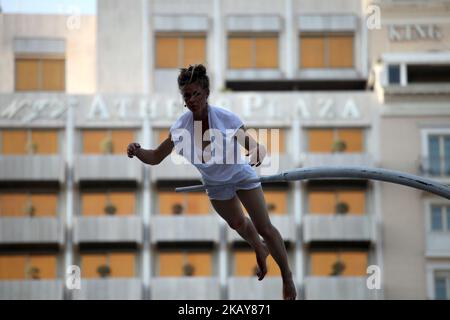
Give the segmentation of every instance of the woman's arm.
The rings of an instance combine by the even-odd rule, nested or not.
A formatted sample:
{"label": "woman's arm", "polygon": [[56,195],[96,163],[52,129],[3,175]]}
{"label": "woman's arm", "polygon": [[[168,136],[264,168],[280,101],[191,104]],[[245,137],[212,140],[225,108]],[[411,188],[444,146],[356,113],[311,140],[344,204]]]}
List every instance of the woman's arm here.
{"label": "woman's arm", "polygon": [[145,149],[141,148],[139,144],[133,143],[129,144],[127,151],[129,157],[132,158],[134,154],[138,158],[143,162],[150,165],[156,165],[160,163],[170,154],[174,147],[173,141],[171,139],[170,134],[155,150],[149,149]]}
{"label": "woman's arm", "polygon": [[239,128],[239,129],[235,135],[240,145],[246,149],[248,153],[246,156],[250,156],[250,164],[251,166],[255,165],[257,167],[261,164],[267,153],[265,146],[261,144],[254,140],[252,136],[248,132],[244,125]]}

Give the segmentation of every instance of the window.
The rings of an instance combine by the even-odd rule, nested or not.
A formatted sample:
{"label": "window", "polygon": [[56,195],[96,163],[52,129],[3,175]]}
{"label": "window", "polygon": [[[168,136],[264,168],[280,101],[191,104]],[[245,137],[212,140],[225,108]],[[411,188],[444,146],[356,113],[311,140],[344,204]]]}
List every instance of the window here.
{"label": "window", "polygon": [[55,130],[1,130],[1,153],[5,155],[19,155],[34,154],[39,155],[58,154],[58,132]]}
{"label": "window", "polygon": [[84,216],[102,216],[100,215],[121,216],[134,215],[136,210],[135,207],[135,193],[130,191],[110,191],[108,192],[83,192],[81,195],[81,214]]}
{"label": "window", "polygon": [[[284,215],[288,213],[287,204],[288,206],[287,192],[282,190],[279,191],[275,190],[264,190],[264,197],[266,202],[268,213],[272,215]],[[247,211],[243,204],[240,202],[241,207],[245,215],[249,215]]]}
{"label": "window", "polygon": [[310,272],[312,276],[366,276],[366,271],[368,263],[368,253],[363,251],[345,251],[321,251],[311,252],[310,259]]}
{"label": "window", "polygon": [[156,35],[156,68],[177,68],[186,67],[191,64],[206,64],[206,39],[205,35],[174,34],[162,35]]}
{"label": "window", "polygon": [[81,264],[82,276],[86,278],[105,278],[109,277],[118,278],[133,278],[136,274],[135,270],[136,268],[136,254],[132,252],[108,252],[104,253],[81,253]]}
{"label": "window", "polygon": [[400,84],[400,65],[389,65],[388,68],[388,80],[389,84]]}
{"label": "window", "polygon": [[50,279],[55,279],[57,276],[57,258],[55,255],[47,254],[27,254],[23,255],[9,254],[2,254],[0,257],[0,280],[16,280],[27,279],[31,280]]}
{"label": "window", "polygon": [[0,217],[36,217],[55,216],[57,215],[58,195],[51,193],[2,193],[0,196]]}
{"label": "window", "polygon": [[353,68],[353,35],[349,34],[313,34],[302,34],[300,37],[300,68]]}
{"label": "window", "polygon": [[323,214],[327,215],[338,214],[361,215],[365,214],[365,190],[342,190],[338,191],[330,190],[331,191],[324,190],[322,191],[309,191],[308,196],[308,213],[313,214]]}
{"label": "window", "polygon": [[411,65],[407,65],[407,75],[408,83],[412,84],[417,83],[450,83],[450,65],[419,65],[413,64]]}
{"label": "window", "polygon": [[65,91],[65,59],[41,58],[16,58],[15,63],[15,70],[16,74],[15,81],[15,85],[16,91]]}
{"label": "window", "polygon": [[165,215],[178,215],[180,214],[195,215],[210,214],[210,204],[208,196],[204,192],[192,193],[180,193],[165,191],[160,191],[158,195],[159,201],[159,210],[160,214]]}
{"label": "window", "polygon": [[450,176],[450,135],[428,135],[428,174],[435,176]]}
{"label": "window", "polygon": [[434,275],[434,283],[435,295],[435,299],[440,300],[449,300],[450,298],[450,271],[436,271]]}
{"label": "window", "polygon": [[271,35],[260,34],[256,35],[230,35],[228,38],[228,69],[263,69],[265,68],[278,69],[278,39],[277,35]]}
{"label": "window", "polygon": [[443,231],[450,232],[450,206],[448,205],[431,205],[431,221],[430,225],[431,227],[431,231]]}
{"label": "window", "polygon": [[335,129],[332,128],[328,129],[307,129],[308,148],[308,152],[325,153],[335,152],[354,153],[360,153],[364,152],[363,131],[362,129],[345,128],[337,128]]}
{"label": "window", "polygon": [[159,255],[159,276],[163,277],[200,276],[212,276],[212,255],[210,252],[190,250],[185,252],[175,251],[162,251]]}
{"label": "window", "polygon": [[[285,154],[285,130],[276,128],[272,129],[273,128],[248,128],[247,131],[255,140],[257,142],[265,146],[269,155],[274,154]],[[241,153],[245,155],[247,153],[245,149],[241,145]]]}
{"label": "window", "polygon": [[125,154],[128,144],[134,141],[135,135],[134,131],[130,130],[82,130],[82,138],[83,142],[82,151],[85,154]]}
{"label": "window", "polygon": [[[256,256],[253,250],[236,250],[234,253],[234,267],[232,271],[234,276],[243,277],[251,277],[256,276],[257,268]],[[270,254],[266,259],[267,267],[267,272],[266,277],[277,276],[281,275],[280,269]]]}

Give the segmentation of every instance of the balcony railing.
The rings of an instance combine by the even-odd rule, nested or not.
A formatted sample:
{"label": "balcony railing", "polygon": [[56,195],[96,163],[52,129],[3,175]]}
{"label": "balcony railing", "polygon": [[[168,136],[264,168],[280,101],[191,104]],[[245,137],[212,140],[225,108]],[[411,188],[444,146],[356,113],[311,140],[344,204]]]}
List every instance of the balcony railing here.
{"label": "balcony railing", "polygon": [[252,299],[259,300],[278,300],[282,299],[282,280],[278,277],[272,277],[266,276],[263,281],[259,281],[254,277],[230,277],[228,284],[228,298],[231,300],[248,300]]}
{"label": "balcony railing", "polygon": [[62,156],[58,155],[0,155],[0,180],[31,181],[58,181],[62,182],[64,179],[64,168]]}
{"label": "balcony railing", "polygon": [[313,166],[361,166],[374,167],[374,161],[372,155],[368,153],[315,153],[305,152],[301,157],[301,162],[302,166],[306,167]]}
{"label": "balcony railing", "polygon": [[159,277],[152,280],[150,285],[151,295],[151,299],[164,300],[216,300],[221,299],[220,294],[220,286],[219,279],[214,277]]}
{"label": "balcony railing", "polygon": [[61,280],[0,280],[0,300],[59,300],[63,299],[63,281]]}
{"label": "balcony railing", "polygon": [[142,181],[142,168],[143,164],[139,161],[136,160],[132,161],[125,155],[78,155],[76,159],[75,178],[77,181],[82,180],[131,180]]}
{"label": "balcony railing", "polygon": [[73,299],[80,300],[137,300],[142,299],[142,291],[141,280],[137,278],[120,278],[116,279],[81,279],[81,290],[72,290],[73,294]]}
{"label": "balcony railing", "polygon": [[327,215],[307,214],[304,218],[304,226],[303,235],[305,242],[318,241],[375,241],[375,236],[373,230],[372,220],[371,216],[367,215],[355,216],[357,215]]}
{"label": "balcony railing", "polygon": [[63,232],[60,219],[49,217],[2,217],[0,220],[0,243],[5,244],[46,243],[62,243],[63,239]]}
{"label": "balcony railing", "polygon": [[366,281],[366,277],[338,277],[332,276],[328,277],[308,276],[305,280],[305,298],[308,300],[364,300],[381,299],[381,293],[380,289],[368,289]]}
{"label": "balcony railing", "polygon": [[219,242],[219,219],[217,215],[185,216],[169,216],[159,215],[152,218],[151,231],[151,241],[154,242],[177,241],[208,241]]}
{"label": "balcony railing", "polygon": [[431,231],[426,234],[426,255],[429,257],[435,257],[450,258],[450,231]]}
{"label": "balcony railing", "polygon": [[142,228],[141,217],[136,216],[96,217],[80,216],[76,218],[74,225],[74,243],[87,242],[129,242],[142,243]]}

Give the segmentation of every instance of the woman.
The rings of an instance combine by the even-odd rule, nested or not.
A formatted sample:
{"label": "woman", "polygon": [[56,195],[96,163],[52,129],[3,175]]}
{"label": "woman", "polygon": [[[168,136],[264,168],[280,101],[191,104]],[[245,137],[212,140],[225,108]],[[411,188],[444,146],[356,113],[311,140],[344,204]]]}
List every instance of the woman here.
{"label": "woman", "polygon": [[[244,125],[237,115],[226,110],[209,105],[207,100],[209,96],[209,78],[203,65],[195,65],[188,68],[182,68],[178,78],[178,85],[189,112],[182,114],[172,126],[168,137],[154,150],[145,150],[137,143],[129,143],[127,153],[130,158],[135,156],[145,163],[151,165],[157,165],[167,157],[177,145],[187,141],[179,137],[188,134],[189,141],[193,141],[193,151],[188,150],[183,154],[200,172],[206,185],[238,183],[248,179],[257,177],[256,173],[252,166],[259,166],[262,162],[266,153],[265,147],[257,142],[247,133]],[[288,263],[287,252],[280,234],[270,221],[265,200],[260,182],[257,183],[243,183],[233,186],[212,187],[207,189],[207,193],[213,207],[222,218],[248,242],[255,251],[258,268],[257,274],[258,280],[262,280],[267,273],[266,258],[270,253],[280,268],[283,284],[283,298],[287,300],[296,300],[296,291],[291,270]],[[233,133],[226,136],[227,141],[235,144],[231,148],[235,153],[237,141],[247,150],[250,157],[250,164],[240,162],[231,164],[227,161],[218,162],[212,162],[211,144],[215,144],[217,137],[207,129],[214,129],[222,133]],[[241,208],[240,201],[249,213],[251,220],[245,216]],[[213,134],[216,139],[212,142],[202,140],[204,136],[212,138]],[[231,152],[229,147],[225,154]],[[263,243],[259,235],[264,239]]]}

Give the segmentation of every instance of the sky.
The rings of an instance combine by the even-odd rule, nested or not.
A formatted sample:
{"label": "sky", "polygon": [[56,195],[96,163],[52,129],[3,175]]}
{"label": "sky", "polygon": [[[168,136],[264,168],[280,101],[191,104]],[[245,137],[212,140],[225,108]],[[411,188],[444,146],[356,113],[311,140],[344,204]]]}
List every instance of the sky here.
{"label": "sky", "polygon": [[0,0],[0,5],[4,13],[19,13],[42,14],[70,14],[76,11],[82,14],[90,14],[88,15],[96,14],[96,0]]}

